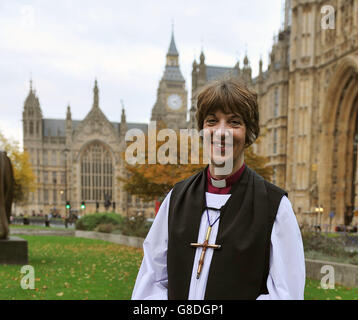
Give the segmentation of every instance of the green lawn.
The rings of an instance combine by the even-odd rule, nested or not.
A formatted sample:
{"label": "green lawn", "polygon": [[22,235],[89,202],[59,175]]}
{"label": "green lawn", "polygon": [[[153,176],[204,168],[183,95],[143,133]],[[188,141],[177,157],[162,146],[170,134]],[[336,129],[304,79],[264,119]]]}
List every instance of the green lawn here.
{"label": "green lawn", "polygon": [[[20,236],[28,240],[29,250],[29,264],[35,268],[35,290],[23,290],[20,286],[20,281],[23,276],[20,272],[21,266],[0,266],[0,299],[74,299],[78,300],[85,299],[115,299],[125,300],[130,299],[136,277],[142,258],[142,250],[123,246],[103,241],[70,237],[48,236]],[[323,290],[319,281],[306,279],[305,300],[358,300],[358,288],[352,289],[338,286],[334,289]]]}
{"label": "green lawn", "polygon": [[74,299],[78,300],[85,299],[130,299],[136,276],[142,257],[142,250],[118,245],[103,241],[71,237],[45,236],[20,236],[28,241],[29,249],[29,264],[35,268],[35,290],[23,290],[20,286],[20,282],[23,275],[20,272],[21,266],[0,266],[0,299]]}
{"label": "green lawn", "polygon": [[320,284],[320,281],[308,279],[306,279],[305,296],[305,300],[358,300],[358,288],[349,288],[342,286],[335,285],[335,289],[323,289]]}

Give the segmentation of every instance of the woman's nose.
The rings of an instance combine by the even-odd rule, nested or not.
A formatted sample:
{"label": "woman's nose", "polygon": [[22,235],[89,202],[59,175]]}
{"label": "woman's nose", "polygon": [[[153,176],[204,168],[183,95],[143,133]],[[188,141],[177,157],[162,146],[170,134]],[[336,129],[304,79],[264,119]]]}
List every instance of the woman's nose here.
{"label": "woman's nose", "polygon": [[229,135],[229,130],[230,128],[226,121],[220,121],[215,129],[215,135],[219,136],[225,136]]}
{"label": "woman's nose", "polygon": [[217,137],[221,136],[224,137],[228,135],[229,135],[228,129],[224,127],[221,127],[214,130],[214,135]]}

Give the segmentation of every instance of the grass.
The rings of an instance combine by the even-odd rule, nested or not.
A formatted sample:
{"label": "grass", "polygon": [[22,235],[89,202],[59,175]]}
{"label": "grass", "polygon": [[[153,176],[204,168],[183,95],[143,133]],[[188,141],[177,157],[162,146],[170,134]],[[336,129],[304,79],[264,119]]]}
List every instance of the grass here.
{"label": "grass", "polygon": [[28,241],[29,249],[29,264],[35,268],[35,290],[23,290],[20,286],[20,281],[23,276],[20,272],[21,266],[0,266],[0,299],[12,300],[39,299],[53,300],[58,299],[73,299],[77,300],[90,299],[106,299],[125,300],[130,299],[138,269],[142,258],[142,250],[118,245],[103,241],[71,237],[45,236],[20,236]]}
{"label": "grass", "polygon": [[[80,300],[86,299],[95,300],[101,299],[122,300],[130,299],[139,267],[143,256],[142,250],[123,246],[103,241],[71,237],[47,236],[20,236],[29,241],[29,264],[35,268],[35,290],[23,290],[20,286],[20,281],[23,276],[20,272],[21,266],[0,266],[0,300],[25,300],[29,299],[38,300],[42,299],[51,300],[69,299]],[[319,281],[306,279],[305,300],[358,300],[358,288],[348,288],[336,285],[335,289],[322,289]]]}
{"label": "grass", "polygon": [[336,285],[334,289],[323,289],[320,284],[320,281],[310,279],[306,279],[305,294],[305,300],[358,300],[358,288],[350,288],[342,286]]}

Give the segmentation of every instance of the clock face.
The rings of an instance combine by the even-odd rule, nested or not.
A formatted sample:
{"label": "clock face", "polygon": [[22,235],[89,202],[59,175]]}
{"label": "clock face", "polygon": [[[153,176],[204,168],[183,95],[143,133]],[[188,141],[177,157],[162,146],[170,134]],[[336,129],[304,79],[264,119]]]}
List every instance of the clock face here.
{"label": "clock face", "polygon": [[176,110],[180,109],[182,105],[182,100],[180,96],[176,94],[173,94],[168,97],[167,102],[168,105],[171,109]]}

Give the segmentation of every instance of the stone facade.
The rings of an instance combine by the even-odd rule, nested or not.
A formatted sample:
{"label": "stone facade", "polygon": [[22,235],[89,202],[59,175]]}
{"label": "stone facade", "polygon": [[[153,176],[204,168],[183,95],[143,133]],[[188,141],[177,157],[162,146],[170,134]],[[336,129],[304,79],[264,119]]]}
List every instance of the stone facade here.
{"label": "stone facade", "polygon": [[[334,224],[352,223],[354,208],[358,207],[357,188],[357,152],[358,130],[357,124],[358,96],[358,0],[318,1],[296,1],[292,0],[292,23],[290,27],[288,104],[287,109],[287,141],[286,180],[285,185],[302,223],[313,219],[315,207],[322,206],[324,210],[322,216],[315,217],[316,221],[329,224],[329,213],[334,212]],[[320,11],[324,5],[331,5],[334,9],[334,29],[322,28],[323,15]]]}
{"label": "stone facade", "polygon": [[[293,0],[287,2],[285,28],[279,34],[272,49],[268,70],[264,73],[260,73],[256,86],[259,96],[264,137],[259,148],[260,153],[270,157],[270,163],[275,169],[274,182],[287,190],[300,224],[348,224],[352,222],[354,208],[358,207],[357,188],[357,153],[358,129],[357,125],[358,97],[358,1],[349,0],[333,1],[307,1]],[[334,29],[322,28],[322,22],[324,15],[321,10],[324,5],[331,5],[334,10]],[[323,207],[323,213],[316,213],[316,207]],[[334,213],[333,221],[330,221],[330,213]]]}
{"label": "stone facade", "polygon": [[[127,129],[137,128],[145,132],[147,131],[147,124],[133,123],[127,123],[124,108],[122,110],[121,122],[110,122],[100,109],[99,102],[99,90],[96,80],[93,91],[93,106],[87,115],[82,121],[72,120],[70,105],[67,109],[66,119],[45,119],[42,114],[38,97],[30,85],[30,91],[24,105],[23,118],[23,135],[24,147],[29,153],[34,172],[37,178],[38,189],[30,195],[29,204],[16,213],[26,214],[39,213],[47,214],[51,212],[58,213],[64,216],[66,212],[66,202],[70,202],[71,210],[80,215],[104,210],[104,204],[107,197],[111,202],[110,210],[127,214],[139,212],[144,212],[150,217],[154,216],[154,205],[144,203],[135,197],[129,195],[123,190],[122,183],[118,181],[118,177],[124,173],[122,153],[125,149],[124,137]],[[80,209],[83,200],[86,206],[85,210]]]}

